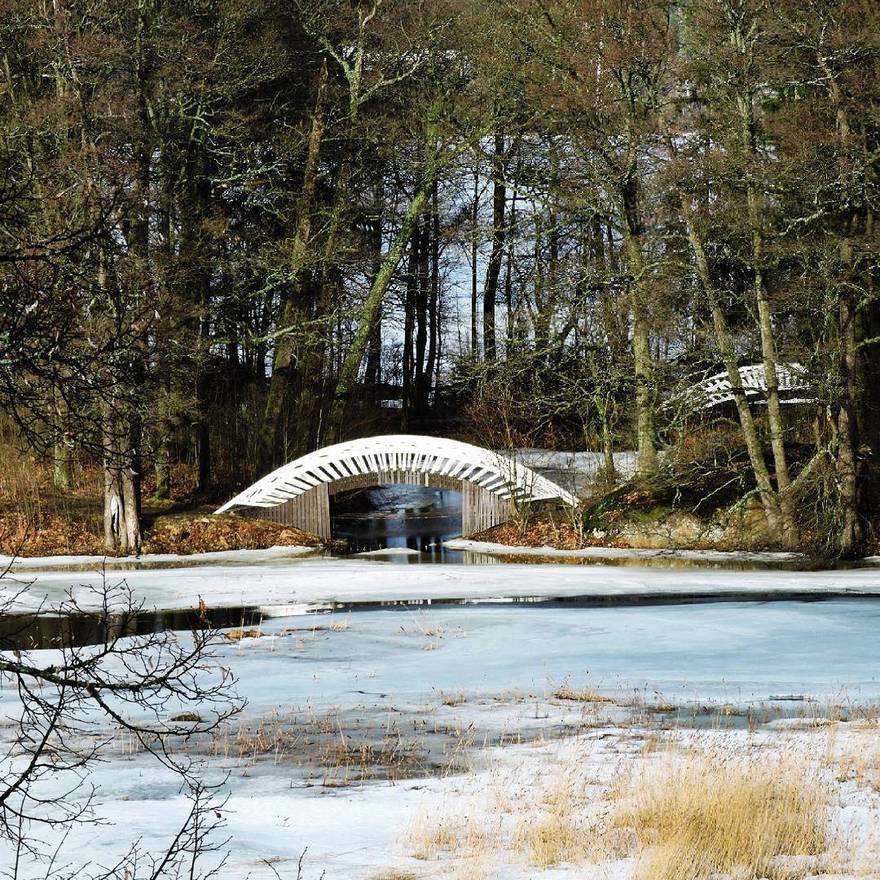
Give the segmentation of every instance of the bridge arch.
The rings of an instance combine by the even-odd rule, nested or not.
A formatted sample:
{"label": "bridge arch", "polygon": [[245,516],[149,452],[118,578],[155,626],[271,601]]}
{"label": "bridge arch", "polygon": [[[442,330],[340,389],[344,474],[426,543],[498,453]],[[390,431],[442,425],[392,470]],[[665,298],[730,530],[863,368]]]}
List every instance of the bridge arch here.
{"label": "bridge arch", "polygon": [[561,487],[506,455],[456,440],[415,435],[381,435],[328,446],[285,464],[262,478],[217,509],[218,514],[240,507],[256,508],[267,518],[314,532],[327,540],[331,537],[329,497],[341,491],[375,485],[406,483],[456,489],[462,492],[462,527],[465,534],[491,527],[509,518],[513,502],[555,501],[568,505],[577,505],[577,499]]}

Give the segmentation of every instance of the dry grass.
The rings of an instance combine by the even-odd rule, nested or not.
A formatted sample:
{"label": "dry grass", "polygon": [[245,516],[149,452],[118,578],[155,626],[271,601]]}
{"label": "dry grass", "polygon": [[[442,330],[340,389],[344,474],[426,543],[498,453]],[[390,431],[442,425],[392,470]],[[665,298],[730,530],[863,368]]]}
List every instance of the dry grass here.
{"label": "dry grass", "polygon": [[597,539],[584,535],[583,531],[570,522],[562,521],[557,522],[550,518],[536,517],[525,523],[508,522],[469,536],[475,540],[504,544],[510,546],[547,547],[568,550],[575,550],[601,543],[614,545],[615,541]]}
{"label": "dry grass", "polygon": [[[64,490],[54,488],[51,463],[24,451],[0,419],[0,518],[0,553],[30,556],[53,556],[63,554],[103,555],[105,551],[103,533],[103,475],[98,467],[76,462],[74,487]],[[274,546],[319,546],[323,543],[317,536],[294,528],[265,520],[235,516],[215,516],[192,510],[182,513],[166,514],[172,500],[158,501],[149,497],[149,485],[144,484],[144,514],[159,514],[144,535],[144,553],[194,553],[241,549],[262,549]],[[175,498],[194,507],[196,500],[179,497],[185,487],[184,496],[193,489],[192,472],[181,466],[174,474]]]}
{"label": "dry grass", "polygon": [[215,735],[212,744],[212,749],[215,756],[251,763],[261,759],[270,758],[277,764],[295,751],[300,744],[301,736],[297,730],[275,714],[251,724],[243,724],[234,729],[227,727]]}
{"label": "dry grass", "polygon": [[261,630],[254,628],[249,628],[245,629],[237,628],[228,631],[224,633],[224,637],[230,641],[240,641],[243,639],[258,638],[262,635]]}
{"label": "dry grass", "polygon": [[326,713],[288,713],[276,711],[251,722],[225,726],[202,746],[209,755],[244,766],[267,762],[286,765],[297,775],[328,788],[339,788],[381,779],[393,782],[416,777],[442,777],[465,772],[470,768],[470,753],[474,743],[474,732],[469,727],[459,730],[447,726],[439,730],[413,724],[403,717],[352,717],[333,711]]}
{"label": "dry grass", "polygon": [[481,854],[485,847],[485,837],[480,827],[466,816],[449,813],[438,816],[435,812],[421,811],[414,816],[404,836],[404,842],[415,859],[430,860],[454,853],[458,856],[472,858]]}
{"label": "dry grass", "polygon": [[545,765],[538,773],[504,770],[480,790],[460,796],[439,810],[424,810],[415,817],[402,840],[414,857],[443,863],[446,877],[506,876],[499,869],[529,864],[532,878],[561,866],[595,865],[599,877],[622,859],[630,860],[627,876],[635,880],[800,880],[828,872],[857,876],[877,876],[869,853],[880,853],[880,847],[857,838],[839,839],[835,770],[841,774],[836,783],[863,785],[872,791],[874,756],[859,760],[855,749],[834,749],[823,764],[821,743],[794,758],[788,749],[757,749],[742,744],[734,753],[726,744],[710,753],[691,745],[658,754],[654,748],[623,753],[612,773],[597,772],[576,753],[568,753],[554,771]]}
{"label": "dry grass", "polygon": [[383,870],[378,873],[370,875],[369,880],[418,880],[418,875],[409,871],[404,871],[393,869],[388,870]]}
{"label": "dry grass", "polygon": [[583,829],[579,827],[571,817],[551,813],[534,820],[526,821],[516,832],[514,838],[514,847],[527,853],[531,864],[540,868],[550,868],[566,862],[575,863],[582,861],[587,854]]}
{"label": "dry grass", "polygon": [[586,703],[609,703],[613,702],[612,698],[606,696],[593,689],[588,688],[584,689],[576,689],[564,684],[553,692],[553,697],[559,700]]}
{"label": "dry grass", "polygon": [[553,781],[539,796],[537,804],[522,815],[514,828],[512,842],[514,850],[526,853],[531,864],[540,868],[550,868],[565,863],[578,863],[587,859],[593,848],[590,831],[579,816],[586,801],[583,778],[572,773],[567,773]]}
{"label": "dry grass", "polygon": [[486,798],[478,803],[469,802],[456,812],[445,810],[439,815],[426,811],[416,814],[402,840],[415,858],[435,860],[446,859],[457,865],[456,876],[475,878],[486,874],[490,863],[506,860],[511,853],[521,854],[534,868],[547,869],[566,863],[579,864],[605,851],[595,829],[582,813],[588,802],[584,778],[579,772],[564,772],[548,785],[522,791],[511,791],[509,779],[487,789]]}
{"label": "dry grass", "polygon": [[744,880],[779,877],[804,876],[807,868],[797,871],[792,865],[827,851],[827,792],[817,777],[803,764],[740,761],[721,763],[700,756],[676,768],[668,767],[657,777],[641,785],[617,819],[617,824],[633,831],[638,851],[637,880],[708,880],[722,875]]}
{"label": "dry grass", "polygon": [[98,526],[95,522],[74,520],[62,515],[43,511],[38,512],[0,514],[0,553],[11,555],[38,556],[50,556],[71,554],[100,555],[105,553],[103,535],[98,533]]}

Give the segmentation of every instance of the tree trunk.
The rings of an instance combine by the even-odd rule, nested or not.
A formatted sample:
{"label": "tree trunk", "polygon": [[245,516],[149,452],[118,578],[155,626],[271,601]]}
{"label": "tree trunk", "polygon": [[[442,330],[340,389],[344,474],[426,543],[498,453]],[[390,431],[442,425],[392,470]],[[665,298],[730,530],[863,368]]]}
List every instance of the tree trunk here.
{"label": "tree trunk", "polygon": [[115,555],[139,555],[141,548],[141,534],[139,520],[139,475],[136,469],[137,464],[135,451],[131,444],[130,430],[113,413],[107,413],[108,427],[104,439],[104,524],[105,546],[108,553]]}
{"label": "tree trunk", "polygon": [[506,313],[506,344],[508,348],[513,336],[514,307],[513,302],[513,264],[515,256],[514,249],[514,244],[516,237],[517,209],[517,187],[519,179],[522,160],[518,160],[516,173],[511,194],[511,202],[509,219],[507,225],[508,229],[506,251],[507,256],[505,270],[504,294]]}
{"label": "tree trunk", "polygon": [[424,210],[430,189],[433,185],[434,173],[426,177],[410,204],[395,238],[374,280],[363,308],[354,338],[340,369],[328,424],[328,441],[334,442],[341,437],[347,399],[356,383],[368,340],[378,319],[385,294],[420,217]]}
{"label": "tree trunk", "polygon": [[428,401],[428,374],[426,360],[428,342],[430,289],[430,217],[426,211],[416,233],[419,241],[418,264],[418,282],[416,290],[415,313],[415,326],[414,385],[415,411],[419,425],[424,422],[427,413]]}
{"label": "tree trunk", "polygon": [[[859,318],[857,306],[853,296],[855,268],[855,259],[851,237],[856,222],[855,217],[848,217],[839,244],[840,263],[844,270],[844,278],[837,295],[838,339],[838,366],[840,377],[837,417],[837,452],[836,467],[839,485],[839,500],[841,515],[838,551],[843,558],[858,557],[864,542],[864,532],[860,515],[863,503],[863,493],[860,486],[860,423],[865,421],[857,416],[865,411],[861,377]],[[836,128],[841,150],[845,156],[850,150],[851,130],[842,95],[834,73],[821,58],[820,65],[827,78],[830,96],[835,108]]]}
{"label": "tree trunk", "polygon": [[56,489],[66,491],[73,487],[73,464],[72,451],[68,440],[65,436],[55,444],[53,455],[53,484]]}
{"label": "tree trunk", "polygon": [[[763,237],[758,196],[750,168],[746,173],[747,216],[752,246],[753,282],[758,318],[767,393],[767,413],[777,490],[783,543],[793,548],[799,544],[799,538],[791,489],[791,482],[784,442],[784,432],[778,388],[777,356],[771,312],[763,277]],[[755,128],[754,107],[752,97],[746,89],[736,94],[736,105],[739,115],[740,148],[752,163],[758,156]],[[732,35],[735,49],[751,62],[750,44],[738,23]]]}
{"label": "tree trunk", "polygon": [[418,280],[417,269],[419,258],[418,252],[420,241],[418,230],[414,229],[410,239],[408,265],[406,275],[406,281],[404,307],[404,334],[402,354],[402,387],[401,430],[405,432],[409,426],[411,410],[413,403],[413,329]]}
{"label": "tree trunk", "polygon": [[328,65],[324,61],[319,74],[315,107],[312,118],[302,189],[299,200],[296,227],[291,249],[289,268],[289,288],[283,301],[273,359],[272,372],[264,413],[261,436],[263,467],[268,468],[275,464],[281,442],[281,430],[289,388],[291,366],[296,340],[294,334],[301,321],[304,291],[304,271],[310,236],[317,180],[318,162],[325,123],[325,98],[328,80]]}
{"label": "tree trunk", "polygon": [[[838,321],[840,389],[838,399],[837,424],[837,457],[836,466],[839,483],[839,496],[842,516],[839,537],[839,552],[843,558],[856,556],[861,548],[863,536],[860,518],[858,442],[857,397],[859,363],[856,327],[857,319],[856,311],[849,290],[838,292]],[[852,263],[852,246],[845,238],[841,243],[840,249],[843,265],[849,267]]]}
{"label": "tree trunk", "polygon": [[436,179],[432,187],[431,202],[430,263],[429,333],[428,349],[425,372],[426,378],[426,404],[435,384],[435,378],[439,357],[440,341],[439,337],[440,317],[439,313],[440,305],[440,268],[439,263],[440,253],[440,222],[438,196],[438,185]]}
{"label": "tree trunk", "polygon": [[771,312],[765,289],[761,267],[763,256],[763,241],[760,229],[756,195],[750,183],[748,189],[749,214],[752,231],[752,240],[754,267],[754,284],[762,348],[763,362],[767,391],[767,413],[779,504],[783,544],[794,549],[800,543],[795,515],[794,501],[791,490],[791,482],[784,442],[784,431],[778,387],[777,357]]}
{"label": "tree trunk", "polygon": [[732,342],[720,301],[709,268],[701,237],[697,231],[688,199],[684,194],[681,198],[681,207],[699,278],[709,304],[720,352],[726,369],[746,446],[770,534],[773,540],[784,539],[779,501],[773,486],[763,453],[758,432],[746,396]]}
{"label": "tree trunk", "polygon": [[68,429],[68,411],[66,402],[61,394],[56,392],[55,396],[56,428],[57,433],[53,451],[53,484],[56,489],[66,491],[72,488],[74,480],[73,467],[72,437]]}
{"label": "tree trunk", "polygon": [[504,175],[504,161],[505,143],[503,134],[499,132],[495,136],[492,179],[493,183],[493,219],[491,252],[487,267],[483,298],[483,343],[484,357],[486,361],[494,361],[496,357],[496,305],[498,284],[504,251],[505,238],[506,194]]}
{"label": "tree trunk", "polygon": [[635,400],[637,444],[637,474],[648,475],[655,471],[657,466],[657,456],[654,433],[653,409],[654,405],[653,381],[653,365],[650,348],[650,332],[651,328],[648,292],[645,288],[645,267],[637,230],[632,222],[634,207],[631,203],[623,218],[624,237],[632,282],[632,304],[633,328],[632,347],[636,388]]}
{"label": "tree trunk", "polygon": [[479,360],[478,333],[478,260],[479,252],[478,248],[479,240],[479,163],[477,162],[474,171],[474,191],[471,221],[472,225],[471,234],[471,304],[470,319],[471,341],[471,355],[474,361]]}
{"label": "tree trunk", "polygon": [[[382,381],[382,319],[380,314],[372,330],[368,344],[366,372],[366,381],[372,388],[374,392],[374,398],[378,400],[379,387]],[[382,221],[381,212],[374,221],[371,238],[373,257],[372,263],[371,278],[375,279],[381,267],[382,251]]]}

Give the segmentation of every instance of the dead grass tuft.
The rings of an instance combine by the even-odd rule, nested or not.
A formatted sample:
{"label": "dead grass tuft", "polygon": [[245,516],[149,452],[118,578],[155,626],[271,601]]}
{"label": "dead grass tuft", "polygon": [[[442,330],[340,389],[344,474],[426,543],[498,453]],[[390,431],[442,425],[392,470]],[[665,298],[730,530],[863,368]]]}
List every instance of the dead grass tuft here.
{"label": "dead grass tuft", "polygon": [[419,812],[414,817],[404,836],[404,840],[414,858],[425,860],[434,859],[441,855],[459,851],[465,848],[468,835],[466,817],[446,815],[437,816],[426,812]]}
{"label": "dead grass tuft", "polygon": [[412,872],[403,870],[389,869],[391,870],[383,870],[378,873],[370,875],[369,880],[418,880],[418,875]]}
{"label": "dead grass tuft", "polygon": [[563,685],[553,693],[554,698],[559,700],[588,703],[609,703],[613,702],[612,698],[606,696],[593,689],[576,689],[572,688],[567,685]]}
{"label": "dead grass tuft", "polygon": [[550,868],[566,862],[576,863],[582,861],[588,856],[590,847],[589,833],[577,819],[576,815],[584,800],[582,781],[567,773],[544,791],[535,808],[523,815],[513,832],[513,846],[517,850],[526,852],[531,863],[539,868]]}
{"label": "dead grass tuft", "polygon": [[261,637],[262,633],[259,629],[253,628],[244,629],[240,628],[235,628],[224,633],[224,637],[230,641],[241,641],[242,639],[257,638]]}
{"label": "dead grass tuft", "polygon": [[583,860],[587,853],[585,834],[571,816],[549,813],[538,818],[526,820],[514,833],[513,843],[516,849],[526,851],[532,864],[540,868],[550,868],[566,862],[576,863]]}
{"label": "dead grass tuft", "polygon": [[98,531],[98,521],[81,521],[70,519],[67,515],[37,510],[30,513],[0,513],[0,553],[11,555],[38,556],[49,556],[70,554],[99,555],[105,552],[103,537]]}
{"label": "dead grass tuft", "polygon": [[[639,855],[636,880],[708,880],[722,875],[745,879],[791,877],[793,862],[824,853],[828,847],[825,785],[803,765],[762,762],[738,762],[719,765],[706,757],[677,768],[670,768],[635,792],[629,805],[617,816],[617,824],[633,830]],[[806,869],[795,874],[803,877]]]}

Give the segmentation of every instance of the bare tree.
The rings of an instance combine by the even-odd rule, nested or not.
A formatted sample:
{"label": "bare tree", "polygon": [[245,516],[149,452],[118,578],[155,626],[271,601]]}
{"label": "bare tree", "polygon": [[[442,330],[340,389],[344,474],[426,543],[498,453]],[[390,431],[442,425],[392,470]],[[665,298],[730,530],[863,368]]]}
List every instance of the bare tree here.
{"label": "bare tree", "polygon": [[[31,606],[27,584],[16,587],[8,570],[0,578],[6,589],[0,610],[4,634],[0,642],[0,675],[16,689],[18,710],[13,726],[6,731],[0,770],[0,859],[2,877],[87,877],[96,880],[211,876],[223,859],[221,781],[205,781],[198,764],[187,756],[186,744],[196,737],[207,735],[236,714],[241,707],[230,672],[219,665],[211,652],[218,636],[203,613],[190,633],[156,632],[132,636],[144,607],[124,582],[71,590],[61,604],[21,612]],[[90,777],[94,766],[112,749],[118,749],[121,736],[128,738],[176,777],[190,806],[177,831],[160,852],[149,851],[140,840],[128,840],[113,865],[78,864],[67,855],[77,828],[101,822],[96,806],[99,793]],[[61,622],[85,624],[96,636],[93,644],[79,645],[67,637],[51,652],[29,649],[30,634],[38,615],[55,614]]]}

